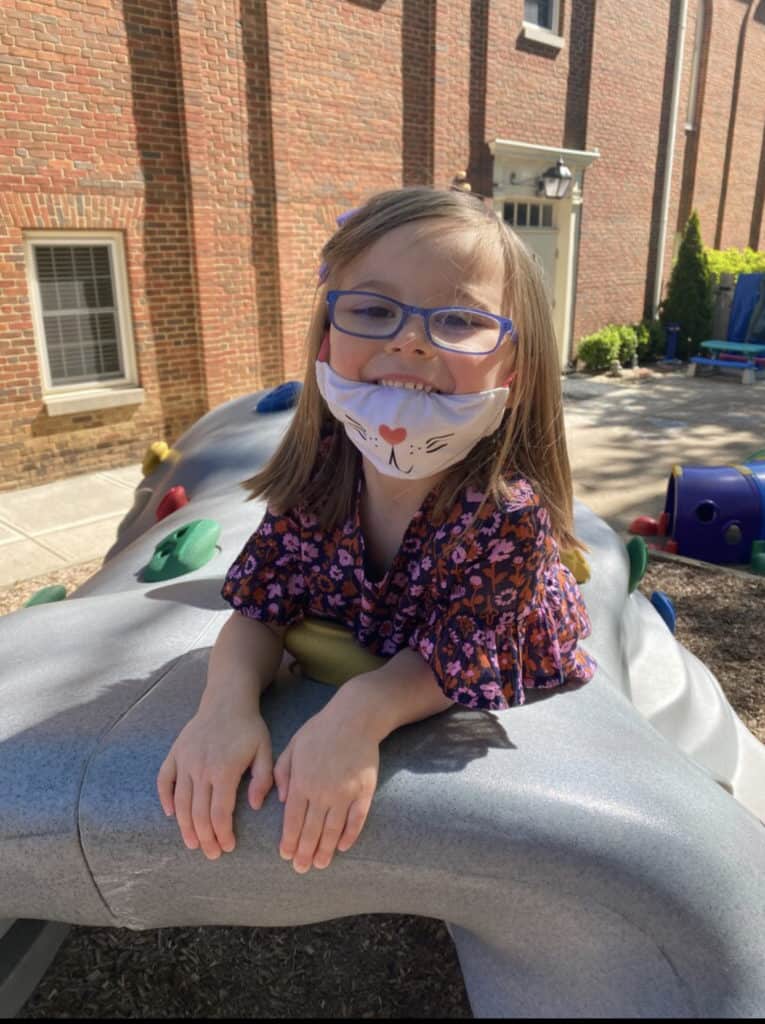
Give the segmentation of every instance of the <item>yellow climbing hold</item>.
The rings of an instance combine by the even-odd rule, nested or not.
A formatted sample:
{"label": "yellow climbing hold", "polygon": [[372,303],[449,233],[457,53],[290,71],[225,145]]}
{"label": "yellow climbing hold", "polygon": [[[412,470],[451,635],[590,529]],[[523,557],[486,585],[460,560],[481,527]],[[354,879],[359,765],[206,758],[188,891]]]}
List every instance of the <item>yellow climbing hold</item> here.
{"label": "yellow climbing hold", "polygon": [[147,449],[142,462],[142,471],[144,476],[147,476],[156,469],[159,464],[170,457],[174,458],[177,457],[177,452],[173,449],[169,447],[165,441],[154,441]]}
{"label": "yellow climbing hold", "polygon": [[336,623],[310,618],[306,618],[287,630],[284,637],[284,647],[298,662],[304,674],[320,682],[338,686],[354,676],[382,666],[388,660],[372,654],[358,643],[350,630]]}
{"label": "yellow climbing hold", "polygon": [[588,562],[581,551],[577,549],[572,549],[561,552],[561,560],[572,573],[578,583],[586,583],[590,578],[590,570]]}

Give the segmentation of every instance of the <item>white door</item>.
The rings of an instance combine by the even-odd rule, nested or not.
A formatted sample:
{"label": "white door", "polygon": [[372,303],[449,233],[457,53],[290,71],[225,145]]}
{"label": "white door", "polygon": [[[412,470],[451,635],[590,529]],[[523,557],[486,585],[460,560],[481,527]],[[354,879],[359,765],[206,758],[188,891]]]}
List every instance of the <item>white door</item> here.
{"label": "white door", "polygon": [[548,297],[552,308],[555,309],[556,304],[555,295],[556,265],[558,241],[558,232],[554,229],[516,229],[516,232],[543,268]]}

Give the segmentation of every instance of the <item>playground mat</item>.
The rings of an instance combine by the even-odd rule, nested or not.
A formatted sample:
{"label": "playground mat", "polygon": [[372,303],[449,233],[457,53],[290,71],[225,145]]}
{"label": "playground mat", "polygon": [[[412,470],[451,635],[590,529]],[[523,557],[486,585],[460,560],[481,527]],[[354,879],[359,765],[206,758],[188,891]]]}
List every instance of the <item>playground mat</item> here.
{"label": "playground mat", "polygon": [[[402,915],[368,915],[292,928],[171,928],[134,932],[121,929],[73,927],[41,984],[18,1016],[22,1018],[102,1017],[211,1018],[468,1018],[472,1017],[453,945],[442,921]],[[731,704],[749,729],[765,743],[765,688],[758,631],[765,591],[765,579],[653,560],[639,588],[648,596],[657,588],[669,594],[677,609],[677,638],[715,673]],[[0,614],[16,609],[41,586],[62,583],[71,591],[97,570],[100,561],[71,567],[0,590]]]}

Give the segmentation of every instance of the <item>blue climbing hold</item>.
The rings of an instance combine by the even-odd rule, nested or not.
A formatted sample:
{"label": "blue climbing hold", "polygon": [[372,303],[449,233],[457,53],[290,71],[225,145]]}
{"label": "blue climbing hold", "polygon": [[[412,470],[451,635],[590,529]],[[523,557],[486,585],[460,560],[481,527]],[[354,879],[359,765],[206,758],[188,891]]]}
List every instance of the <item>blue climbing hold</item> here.
{"label": "blue climbing hold", "polygon": [[299,398],[302,387],[302,383],[298,381],[288,381],[271,390],[261,397],[255,408],[256,413],[268,413],[287,410],[295,406]]}
{"label": "blue climbing hold", "polygon": [[662,618],[672,634],[675,635],[676,623],[676,614],[674,606],[671,600],[666,593],[657,590],[653,592],[650,599],[653,606]]}

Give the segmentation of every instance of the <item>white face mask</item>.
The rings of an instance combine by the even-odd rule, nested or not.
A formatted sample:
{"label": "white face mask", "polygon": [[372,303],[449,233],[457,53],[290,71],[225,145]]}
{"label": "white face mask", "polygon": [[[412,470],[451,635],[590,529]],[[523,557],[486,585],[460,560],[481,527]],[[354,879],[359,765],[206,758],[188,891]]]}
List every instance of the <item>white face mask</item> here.
{"label": "white face mask", "polygon": [[319,390],[335,418],[344,425],[348,437],[357,448],[382,474],[399,478],[420,479],[436,474],[463,459],[480,439],[493,433],[500,425],[509,395],[509,387],[501,387],[471,394],[449,395],[351,381],[338,375],[327,362],[317,361],[316,373]]}

